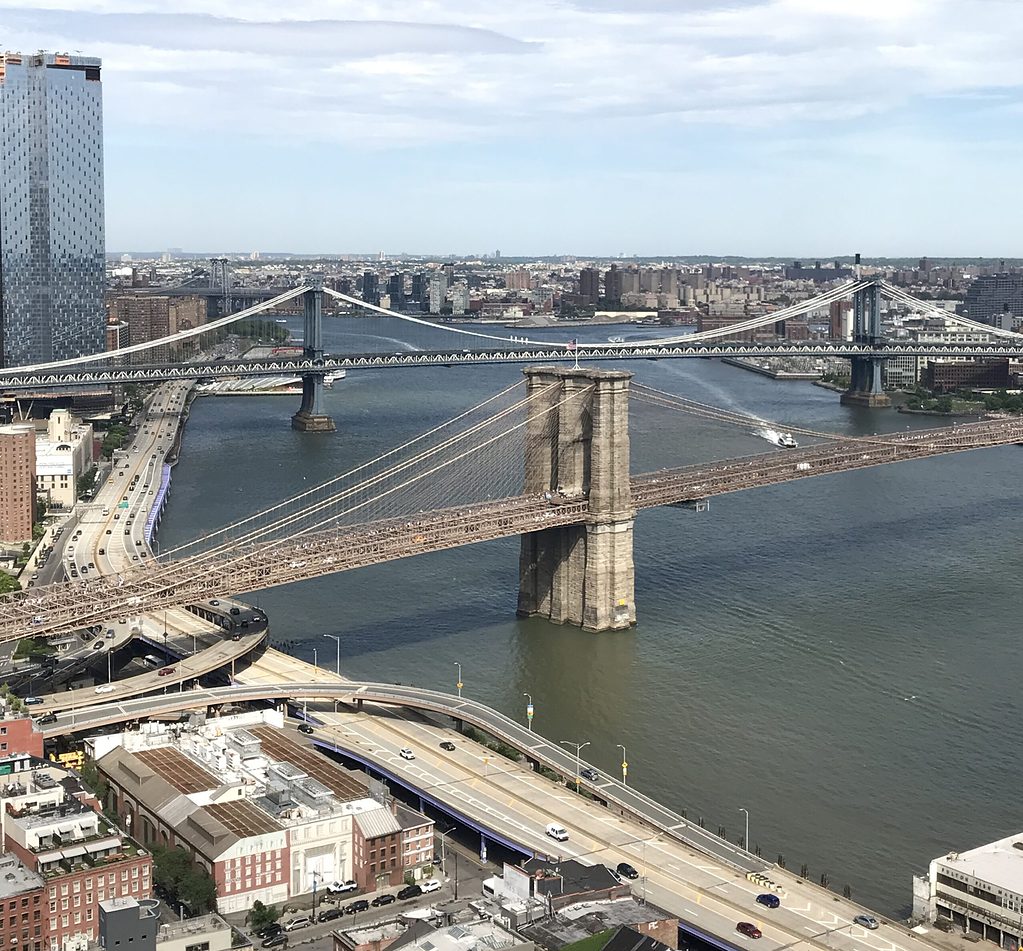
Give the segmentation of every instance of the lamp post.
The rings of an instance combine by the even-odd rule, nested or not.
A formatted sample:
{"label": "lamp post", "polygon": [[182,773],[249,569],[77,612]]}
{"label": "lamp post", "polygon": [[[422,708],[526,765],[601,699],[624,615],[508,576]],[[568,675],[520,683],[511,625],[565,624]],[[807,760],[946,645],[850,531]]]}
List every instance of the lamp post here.
{"label": "lamp post", "polygon": [[107,653],[108,665],[108,684],[112,683],[112,651],[108,649]]}
{"label": "lamp post", "polygon": [[317,651],[317,650],[314,646],[313,651],[313,655],[314,667],[318,668]]}
{"label": "lamp post", "polygon": [[580,743],[573,741],[569,741],[561,740],[560,743],[566,745],[576,747],[576,768],[575,781],[576,789],[578,792],[580,785],[580,759],[581,749],[589,745],[591,741],[587,741]]}
{"label": "lamp post", "polygon": [[534,707],[532,698],[529,693],[524,692],[523,694],[527,699],[526,715],[527,719],[527,726],[529,731],[532,732],[532,722],[534,714]]}
{"label": "lamp post", "polygon": [[446,879],[446,841],[447,837],[456,827],[454,825],[447,830],[439,833],[442,843],[441,859],[442,877]]}
{"label": "lamp post", "polygon": [[336,673],[340,678],[340,638],[338,635],[326,634],[326,633],[322,636],[335,640],[337,647],[337,656]]}
{"label": "lamp post", "polygon": [[749,837],[749,812],[745,807],[741,807],[737,810],[745,814],[745,828],[744,847],[747,852],[750,852]]}
{"label": "lamp post", "polygon": [[627,785],[627,777],[628,765],[626,753],[626,747],[622,744],[617,744],[617,748],[621,749],[622,753],[622,761],[621,765],[622,775],[622,781],[623,785]]}
{"label": "lamp post", "polygon": [[461,698],[463,685],[462,678],[462,665],[458,662],[454,662],[454,663],[458,670],[458,674],[456,686],[459,698]]}

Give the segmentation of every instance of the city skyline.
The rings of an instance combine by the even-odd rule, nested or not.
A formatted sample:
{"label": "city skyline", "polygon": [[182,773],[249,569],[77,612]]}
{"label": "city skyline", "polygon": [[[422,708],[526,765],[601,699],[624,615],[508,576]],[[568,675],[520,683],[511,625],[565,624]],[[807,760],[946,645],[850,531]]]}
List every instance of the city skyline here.
{"label": "city skyline", "polygon": [[522,0],[512,9],[485,9],[457,0],[438,7],[381,2],[367,10],[349,3],[298,2],[286,14],[264,1],[248,5],[244,22],[231,4],[182,2],[171,15],[141,0],[64,0],[40,9],[0,0],[0,24],[7,49],[80,51],[104,60],[108,249],[272,247],[313,254],[363,248],[424,253],[502,248],[503,254],[821,256],[847,248],[878,256],[1016,256],[1020,251],[1008,235],[1019,198],[990,199],[1019,163],[1020,71],[1011,40],[1023,23],[1023,11],[1009,3],[895,0],[822,10],[805,0],[699,1],[678,14],[674,4]]}

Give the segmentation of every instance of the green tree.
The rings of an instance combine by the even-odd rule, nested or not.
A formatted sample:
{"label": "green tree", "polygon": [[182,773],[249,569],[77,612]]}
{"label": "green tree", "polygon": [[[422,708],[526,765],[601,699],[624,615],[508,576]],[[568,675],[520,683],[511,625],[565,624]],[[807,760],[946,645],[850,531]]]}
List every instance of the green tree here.
{"label": "green tree", "polygon": [[93,492],[95,488],[97,477],[97,466],[92,466],[89,470],[78,478],[77,483],[77,491],[79,496],[89,494]]}
{"label": "green tree", "polygon": [[940,413],[951,413],[953,409],[952,398],[948,395],[944,395],[937,399],[935,405],[935,410]]}
{"label": "green tree", "polygon": [[15,578],[5,572],[0,571],[0,595],[20,591],[21,587],[20,582]]}
{"label": "green tree", "polygon": [[280,911],[274,906],[268,906],[257,899],[246,916],[246,920],[254,931],[258,931],[276,922],[280,916]]}
{"label": "green tree", "polygon": [[216,884],[207,871],[194,863],[186,851],[180,848],[173,848],[159,845],[153,847],[154,873],[154,883],[167,892],[175,902],[186,905],[193,915],[202,915],[214,910],[216,903]]}

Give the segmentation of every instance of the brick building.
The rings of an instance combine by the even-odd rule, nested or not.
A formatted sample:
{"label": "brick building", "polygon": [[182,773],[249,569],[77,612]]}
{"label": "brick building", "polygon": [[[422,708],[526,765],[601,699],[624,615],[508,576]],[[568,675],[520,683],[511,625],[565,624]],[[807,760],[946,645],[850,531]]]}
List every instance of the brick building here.
{"label": "brick building", "polygon": [[32,423],[16,423],[0,427],[0,542],[18,543],[31,539],[36,500],[36,442],[35,429]]}
{"label": "brick building", "polygon": [[0,775],[8,775],[14,772],[12,762],[24,760],[24,756],[15,757],[19,754],[42,758],[43,754],[43,735],[31,717],[23,716],[0,720]]}
{"label": "brick building", "polygon": [[954,392],[960,389],[1007,389],[1010,383],[1009,361],[1005,359],[966,361],[929,361],[920,374],[921,383],[924,387],[936,392]]}
{"label": "brick building", "polygon": [[15,854],[3,853],[0,857],[0,945],[7,951],[44,951],[43,925],[43,911],[44,883],[42,876],[26,868]]}
{"label": "brick building", "polygon": [[[127,329],[127,344],[133,345],[158,339],[205,324],[207,317],[206,298],[192,296],[179,298],[153,295],[133,294],[113,297],[108,304],[108,327],[112,324],[124,324]],[[166,360],[179,354],[170,352],[170,347],[160,347],[143,355],[147,361]],[[127,345],[122,334],[120,338],[120,347]]]}

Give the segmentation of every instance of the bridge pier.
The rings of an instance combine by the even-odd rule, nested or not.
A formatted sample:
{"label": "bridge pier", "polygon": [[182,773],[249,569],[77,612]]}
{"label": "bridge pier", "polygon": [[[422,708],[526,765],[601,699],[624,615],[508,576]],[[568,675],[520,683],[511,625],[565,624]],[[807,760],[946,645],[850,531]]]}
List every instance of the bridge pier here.
{"label": "bridge pier", "polygon": [[[840,396],[841,405],[865,406],[874,408],[890,406],[891,402],[883,387],[883,366],[885,361],[881,358],[853,356],[851,360],[850,388]],[[854,343],[872,345],[881,344],[881,290],[879,285],[875,284],[853,293]]]}
{"label": "bridge pier", "polygon": [[[302,378],[302,402],[299,410],[292,418],[292,428],[304,432],[334,432],[336,428],[335,421],[322,409],[323,373],[303,373]],[[311,287],[303,294],[304,312],[304,358],[323,361],[322,326],[322,287],[320,281],[313,281]]]}
{"label": "bridge pier", "polygon": [[530,397],[526,435],[524,492],[528,495],[551,495],[553,507],[562,499],[588,498],[588,514],[585,523],[541,530],[521,536],[520,581],[517,613],[521,616],[540,616],[556,623],[572,624],[594,632],[629,628],[636,623],[633,553],[633,510],[629,467],[628,392],[632,373],[584,368],[532,367],[525,369]]}

